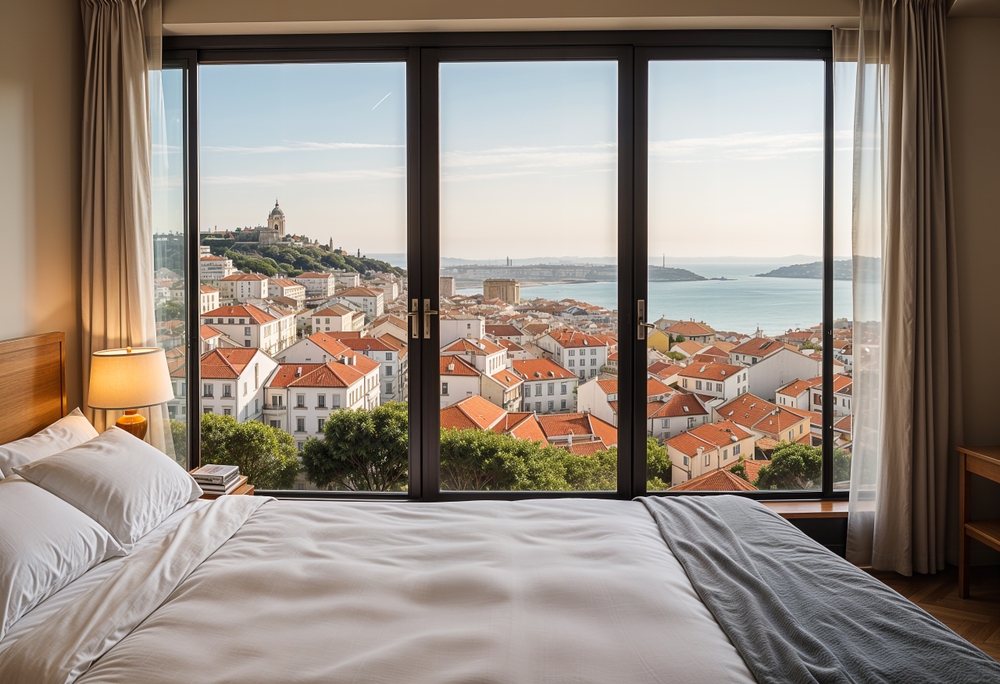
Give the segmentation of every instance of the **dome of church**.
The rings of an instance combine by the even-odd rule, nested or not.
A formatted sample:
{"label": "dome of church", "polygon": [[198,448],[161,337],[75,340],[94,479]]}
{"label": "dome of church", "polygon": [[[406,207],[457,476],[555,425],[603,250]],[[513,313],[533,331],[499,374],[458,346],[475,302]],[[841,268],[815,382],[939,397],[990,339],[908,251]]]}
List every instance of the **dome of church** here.
{"label": "dome of church", "polygon": [[280,208],[277,199],[275,206],[269,214],[269,218],[279,217],[283,217],[284,215],[283,211]]}

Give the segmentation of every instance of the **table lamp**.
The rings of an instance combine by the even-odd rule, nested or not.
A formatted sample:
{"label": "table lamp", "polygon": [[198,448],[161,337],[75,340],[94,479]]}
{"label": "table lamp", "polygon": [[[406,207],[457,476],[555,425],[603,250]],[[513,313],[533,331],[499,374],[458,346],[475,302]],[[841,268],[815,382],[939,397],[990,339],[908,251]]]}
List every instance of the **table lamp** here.
{"label": "table lamp", "polygon": [[125,410],[125,414],[116,422],[116,426],[132,434],[140,439],[144,439],[148,427],[146,418],[138,414],[137,409],[164,403],[174,398],[173,391],[164,350],[160,348],[133,348],[129,347],[93,352],[92,359],[88,403],[91,408],[109,410]]}

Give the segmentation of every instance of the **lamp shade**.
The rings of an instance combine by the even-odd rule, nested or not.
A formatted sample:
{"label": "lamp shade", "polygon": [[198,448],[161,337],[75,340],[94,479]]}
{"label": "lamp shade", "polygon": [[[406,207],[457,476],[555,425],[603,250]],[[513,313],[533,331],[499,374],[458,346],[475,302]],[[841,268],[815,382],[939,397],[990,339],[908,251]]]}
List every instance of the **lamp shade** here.
{"label": "lamp shade", "polygon": [[161,404],[173,399],[174,395],[164,350],[160,348],[130,348],[126,349],[111,349],[95,352],[92,356],[88,403],[91,408],[115,410],[130,409]]}

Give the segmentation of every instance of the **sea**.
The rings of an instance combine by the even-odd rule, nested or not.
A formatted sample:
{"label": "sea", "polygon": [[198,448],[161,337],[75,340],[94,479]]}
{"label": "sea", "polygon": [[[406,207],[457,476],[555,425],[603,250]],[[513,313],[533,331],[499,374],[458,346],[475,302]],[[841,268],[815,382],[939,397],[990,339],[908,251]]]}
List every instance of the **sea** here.
{"label": "sea", "polygon": [[[818,279],[756,277],[788,263],[699,263],[680,266],[707,278],[727,278],[723,280],[649,283],[649,321],[663,317],[670,319],[703,321],[715,330],[736,332],[751,335],[759,328],[766,335],[773,336],[795,329],[801,329],[819,325],[822,321],[822,281]],[[611,282],[579,283],[521,286],[521,299],[543,298],[556,301],[567,298],[594,304],[613,310],[617,308],[617,283]],[[834,284],[834,318],[852,318],[852,290],[850,281],[836,280]],[[481,294],[481,288],[458,289],[461,294]]]}

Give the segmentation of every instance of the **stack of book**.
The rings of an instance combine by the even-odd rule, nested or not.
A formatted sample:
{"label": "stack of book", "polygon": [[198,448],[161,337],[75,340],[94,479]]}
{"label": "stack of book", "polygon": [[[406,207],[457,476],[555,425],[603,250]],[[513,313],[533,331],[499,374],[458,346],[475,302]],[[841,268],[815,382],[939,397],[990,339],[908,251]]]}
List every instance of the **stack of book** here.
{"label": "stack of book", "polygon": [[232,465],[206,465],[194,470],[191,474],[205,493],[222,495],[230,493],[238,487],[245,478],[241,478],[238,466]]}

